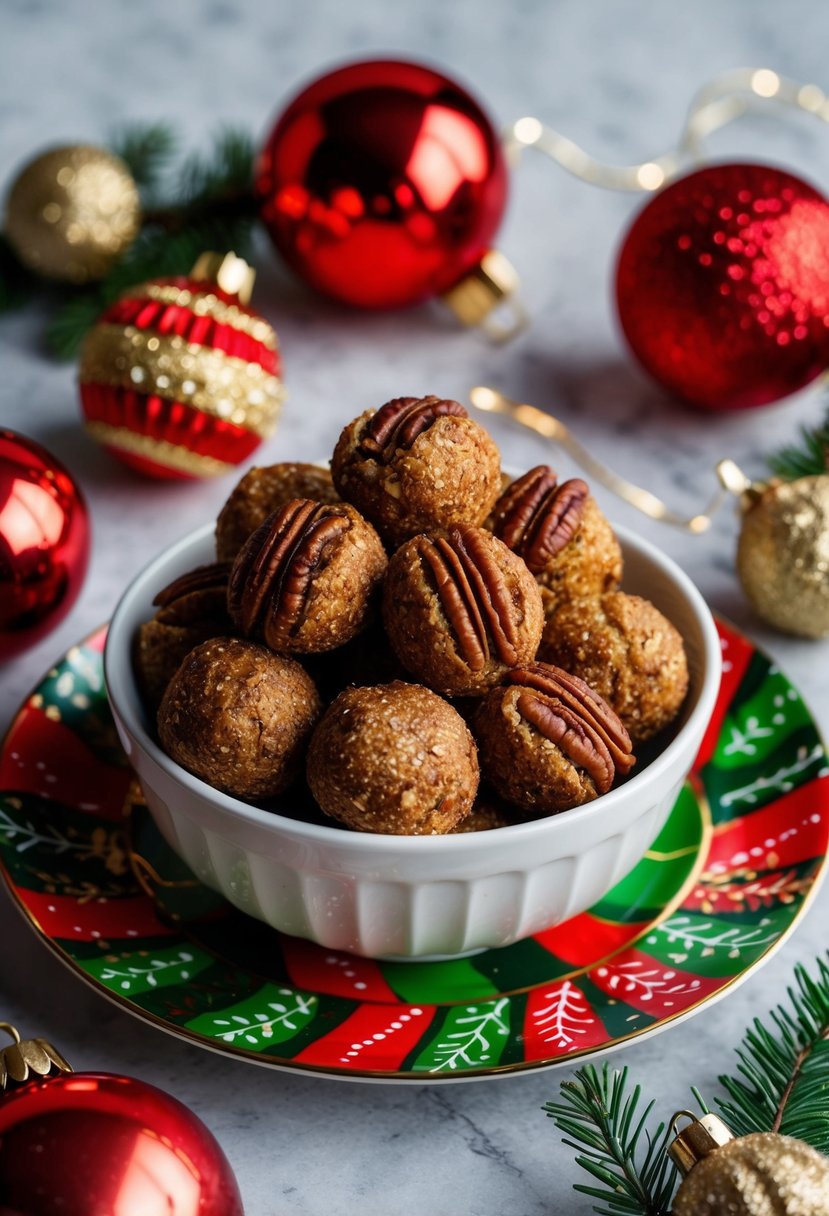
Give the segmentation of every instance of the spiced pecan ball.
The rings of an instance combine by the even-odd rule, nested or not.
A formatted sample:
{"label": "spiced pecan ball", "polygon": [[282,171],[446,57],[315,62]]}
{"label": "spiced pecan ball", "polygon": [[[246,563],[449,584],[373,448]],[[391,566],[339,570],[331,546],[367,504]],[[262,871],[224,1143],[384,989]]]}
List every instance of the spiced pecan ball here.
{"label": "spiced pecan ball", "polygon": [[687,693],[688,683],[688,665],[682,638],[671,622],[648,600],[621,592],[610,592],[600,597],[565,602],[547,625],[538,658],[556,664],[584,680],[612,706],[626,727],[634,746],[644,742],[666,726],[676,717]]}
{"label": "spiced pecan ball", "polygon": [[323,715],[310,741],[306,767],[308,784],[321,809],[354,830],[397,835],[433,835],[451,832],[473,806],[480,776],[475,743],[464,721],[446,701],[422,686],[396,681],[386,685],[350,688],[341,693]]}
{"label": "spiced pecan ball", "polygon": [[267,517],[293,499],[300,498],[326,503],[338,501],[329,470],[312,464],[300,463],[279,463],[269,466],[252,468],[246,472],[232,492],[219,513],[216,524],[216,551],[218,559],[232,561],[250,535],[264,522]]}
{"label": "spiced pecan ball", "polygon": [[626,729],[609,705],[582,680],[546,663],[534,663],[509,670],[503,686],[492,690],[478,708],[473,724],[485,776],[503,798],[527,811],[537,813],[559,812],[587,802],[610,790],[616,776],[626,774],[635,763]]}
{"label": "spiced pecan ball", "polygon": [[228,588],[228,608],[238,632],[264,641],[273,651],[284,653],[319,653],[343,645],[360,632],[370,620],[374,598],[387,566],[386,553],[375,530],[349,503],[321,504],[308,499],[294,499],[272,514],[247,540],[232,566]]}
{"label": "spiced pecan ball", "polygon": [[194,570],[180,577],[157,594],[153,602],[158,610],[153,618],[139,626],[135,640],[133,658],[136,675],[145,704],[154,714],[166,687],[185,655],[199,643],[214,637],[232,632],[232,625],[227,610],[227,586],[230,563],[215,563]]}
{"label": "spiced pecan ball", "polygon": [[541,587],[546,617],[550,617],[569,599],[601,594],[618,587],[622,574],[622,555],[618,541],[610,525],[582,479],[576,478],[560,483],[551,466],[540,465],[513,481],[500,496],[488,521],[494,534],[522,557]]}
{"label": "spiced pecan ball", "polygon": [[429,396],[421,398],[407,397],[394,399],[375,411],[367,411],[343,429],[330,462],[334,484],[342,498],[352,503],[373,523],[388,544],[394,547],[418,532],[464,523],[479,524],[486,518],[501,490],[499,451],[487,432],[474,421],[459,402]]}
{"label": "spiced pecan ball", "polygon": [[469,526],[450,528],[446,535],[424,533],[409,540],[392,557],[383,587],[383,620],[391,645],[405,668],[423,683],[442,694],[454,696],[480,696],[501,679],[508,667],[534,659],[543,628],[543,611],[539,589],[523,561],[485,529]]}
{"label": "spiced pecan ball", "polygon": [[258,643],[236,638],[216,638],[199,645],[187,655],[168,686],[158,711],[158,732],[163,748],[176,762],[222,792],[251,801],[269,800],[288,786],[301,767],[305,744],[322,707],[313,681],[296,660],[276,655]]}

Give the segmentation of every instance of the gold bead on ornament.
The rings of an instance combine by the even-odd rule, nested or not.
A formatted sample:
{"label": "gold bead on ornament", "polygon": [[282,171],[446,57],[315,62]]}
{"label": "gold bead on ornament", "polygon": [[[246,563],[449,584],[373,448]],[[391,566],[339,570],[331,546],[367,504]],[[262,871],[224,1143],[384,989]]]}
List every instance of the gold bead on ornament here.
{"label": "gold bead on ornament", "polygon": [[112,263],[133,241],[140,227],[140,203],[136,184],[123,161],[103,149],[79,145],[55,148],[40,155],[26,165],[13,184],[6,203],[5,234],[23,265],[49,278],[81,284],[104,276]]}

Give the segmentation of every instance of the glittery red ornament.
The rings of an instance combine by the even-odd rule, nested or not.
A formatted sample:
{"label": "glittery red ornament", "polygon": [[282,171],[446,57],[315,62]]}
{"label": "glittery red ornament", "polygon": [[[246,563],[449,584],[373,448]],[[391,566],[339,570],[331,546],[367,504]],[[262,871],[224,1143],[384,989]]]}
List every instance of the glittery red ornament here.
{"label": "glittery red ornament", "polygon": [[267,321],[247,306],[254,276],[252,269],[233,255],[205,254],[188,277],[157,279],[132,288],[104,312],[85,340],[79,370],[81,403],[88,431],[120,460],[143,473],[156,478],[191,479],[222,475],[247,459],[274,427],[282,401],[281,366],[276,333]]}
{"label": "glittery red ornament", "polygon": [[674,182],[650,200],[634,222],[622,246],[617,273],[617,299],[620,322],[632,350],[647,371],[666,388],[693,405],[710,410],[734,410],[767,404],[802,388],[829,366],[829,203],[816,189],[789,173],[770,166],[733,164],[707,167]]}
{"label": "glittery red ornament", "polygon": [[43,447],[20,434],[0,428],[0,662],[27,648],[55,627],[71,608],[82,586],[88,562],[90,537],[87,509],[80,490],[66,469]]}
{"label": "glittery red ornament", "polygon": [[353,64],[321,76],[296,97],[279,119],[260,156],[255,180],[262,218],[274,243],[291,266],[316,289],[341,301],[364,308],[383,309],[414,304],[453,288],[481,262],[499,225],[506,202],[507,176],[499,138],[478,103],[457,83],[416,62],[372,61]]}
{"label": "glittery red ornament", "polygon": [[242,1202],[231,1168],[217,1141],[202,1122],[181,1103],[151,1085],[120,1075],[78,1073],[34,1080],[0,1098],[0,1212],[18,1216],[184,1216],[243,1216]]}

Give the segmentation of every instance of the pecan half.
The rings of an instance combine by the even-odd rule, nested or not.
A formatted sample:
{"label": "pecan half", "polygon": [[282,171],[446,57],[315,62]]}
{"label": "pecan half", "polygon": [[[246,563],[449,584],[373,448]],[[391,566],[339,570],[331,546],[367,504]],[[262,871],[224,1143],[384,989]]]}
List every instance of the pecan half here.
{"label": "pecan half", "polygon": [[599,793],[605,793],[611,786],[616,773],[625,775],[635,763],[628,732],[611,707],[582,680],[550,664],[536,663],[512,669],[507,675],[508,681],[524,688],[515,704],[520,715],[545,737],[557,745],[574,764],[588,773]]}
{"label": "pecan half", "polygon": [[478,672],[484,669],[493,652],[496,658],[508,666],[517,662],[518,636],[512,599],[504,574],[490,553],[484,536],[473,526],[450,529],[447,536],[433,539],[426,536],[417,537],[417,548],[422,560],[432,574],[442,607],[456,638],[460,652],[471,671]]}
{"label": "pecan half", "polygon": [[231,568],[231,562],[217,562],[212,564],[199,567],[180,576],[156,594],[152,604],[161,608],[166,608],[178,600],[192,593],[221,588],[227,584]]}
{"label": "pecan half", "polygon": [[442,416],[469,417],[465,409],[458,401],[441,399],[434,395],[421,398],[406,397],[391,400],[379,409],[369,421],[358,446],[362,455],[385,464],[391,460],[396,450],[410,448],[421,433],[429,428]]}
{"label": "pecan half", "polygon": [[556,475],[550,467],[541,465],[532,469],[509,486],[495,505],[493,531],[495,535],[522,557],[531,571],[536,575],[565,547],[578,531],[589,492],[587,484],[577,477],[558,485]]}
{"label": "pecan half", "polygon": [[245,636],[260,636],[274,650],[281,650],[302,622],[309,592],[315,573],[328,558],[330,549],[352,526],[345,512],[334,504],[323,504],[296,498],[271,515],[248,540],[234,563],[228,587],[228,603],[230,614]]}

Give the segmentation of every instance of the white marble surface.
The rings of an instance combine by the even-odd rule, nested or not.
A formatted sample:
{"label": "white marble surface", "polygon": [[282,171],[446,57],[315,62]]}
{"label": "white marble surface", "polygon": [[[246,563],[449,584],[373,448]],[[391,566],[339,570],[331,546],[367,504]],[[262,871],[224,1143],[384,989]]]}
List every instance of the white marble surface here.
{"label": "white marble surface", "polygon": [[[2,0],[0,166],[5,177],[27,153],[53,141],[103,140],[114,120],[174,118],[188,143],[198,142],[224,120],[264,133],[271,117],[300,81],[338,59],[382,52],[428,57],[466,81],[484,98],[499,124],[533,112],[610,159],[640,159],[670,144],[691,94],[705,77],[731,66],[760,63],[825,85],[829,9],[797,0],[698,0],[694,5],[530,0],[428,0],[390,5],[379,0],[307,0],[303,5],[144,0],[141,4]],[[540,161],[526,161],[514,179],[513,199],[500,243],[521,271],[534,326],[506,350],[489,347],[475,334],[458,332],[437,305],[398,315],[356,316],[314,299],[284,273],[263,246],[256,303],[280,328],[291,397],[280,430],[262,453],[262,460],[325,456],[339,427],[355,413],[403,392],[463,397],[473,383],[488,382],[555,410],[621,472],[690,512],[710,493],[715,460],[728,453],[759,476],[765,454],[823,415],[816,392],[774,408],[731,416],[698,416],[671,404],[628,363],[614,327],[608,287],[614,245],[639,200],[590,190]],[[362,1086],[266,1071],[182,1045],[111,1006],[60,968],[0,895],[0,1016],[57,1040],[76,1065],[135,1073],[172,1091],[199,1113],[219,1137],[237,1172],[248,1215],[434,1212],[481,1216],[587,1212],[590,1204],[569,1189],[579,1173],[541,1109],[568,1069],[457,1086]],[[233,483],[170,485],[140,482],[93,447],[80,429],[72,368],[48,362],[37,347],[41,318],[35,310],[0,321],[0,420],[46,443],[73,468],[89,498],[95,530],[94,557],[85,590],[68,620],[38,647],[4,669],[0,689],[0,728],[52,660],[108,616],[121,587],[158,548],[215,513]],[[725,1001],[663,1035],[632,1045],[619,1057],[647,1084],[664,1114],[685,1103],[691,1082],[711,1094],[748,1019],[777,1001],[797,959],[810,960],[825,946],[826,890],[783,950]],[[801,689],[825,731],[829,722],[825,645],[789,640],[763,629],[745,607],[732,571],[735,516],[726,508],[710,535],[692,540],[645,520],[600,493],[604,508],[678,557],[711,603],[767,648]],[[749,121],[715,140],[716,153],[772,157],[828,185],[829,132],[805,119]],[[497,427],[508,463],[526,466],[546,457],[536,440]]]}

